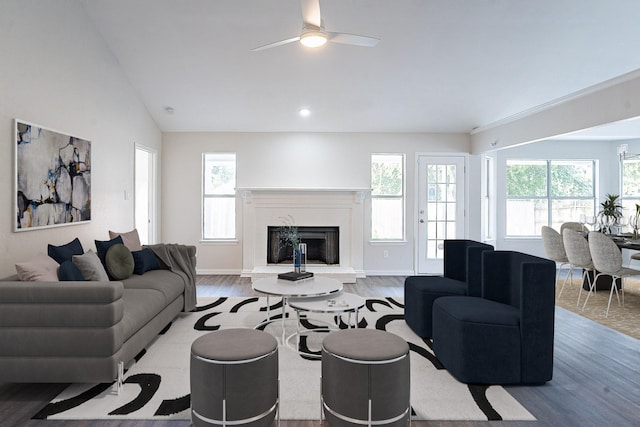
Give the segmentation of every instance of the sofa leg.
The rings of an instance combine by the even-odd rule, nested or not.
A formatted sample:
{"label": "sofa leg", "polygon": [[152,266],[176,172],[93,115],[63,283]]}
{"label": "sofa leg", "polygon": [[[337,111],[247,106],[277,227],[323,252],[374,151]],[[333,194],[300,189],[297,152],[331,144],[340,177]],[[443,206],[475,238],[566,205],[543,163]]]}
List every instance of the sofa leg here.
{"label": "sofa leg", "polygon": [[117,366],[117,377],[116,382],[117,394],[119,395],[123,387],[124,371],[124,362],[120,361]]}

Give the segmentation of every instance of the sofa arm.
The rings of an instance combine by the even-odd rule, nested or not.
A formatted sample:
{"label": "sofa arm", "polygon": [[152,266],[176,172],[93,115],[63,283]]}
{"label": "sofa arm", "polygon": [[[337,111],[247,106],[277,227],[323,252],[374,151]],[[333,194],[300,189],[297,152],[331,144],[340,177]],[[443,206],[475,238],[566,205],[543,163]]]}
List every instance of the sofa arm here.
{"label": "sofa arm", "polygon": [[122,298],[124,290],[122,282],[25,282],[3,281],[0,284],[0,357],[18,358],[25,357],[109,357],[119,350],[123,343],[123,328],[124,302]]}
{"label": "sofa arm", "polygon": [[122,320],[124,307],[122,299],[124,288],[122,282],[42,282],[0,281],[0,327],[30,327],[34,326],[51,327],[107,327],[115,325]]}

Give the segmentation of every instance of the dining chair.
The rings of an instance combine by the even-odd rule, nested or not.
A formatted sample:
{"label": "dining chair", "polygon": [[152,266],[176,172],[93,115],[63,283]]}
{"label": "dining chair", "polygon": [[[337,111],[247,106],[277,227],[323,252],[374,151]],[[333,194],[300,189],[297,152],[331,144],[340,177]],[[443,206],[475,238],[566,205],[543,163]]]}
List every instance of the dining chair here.
{"label": "dining chair", "polygon": [[[547,258],[559,264],[556,276],[556,284],[559,279],[560,271],[564,265],[570,265],[565,249],[562,236],[553,228],[546,226],[542,226],[541,232],[544,248]],[[566,276],[563,282],[563,287],[566,282],[568,275]]]}
{"label": "dining chair", "polygon": [[560,229],[560,234],[563,235],[564,228],[565,229],[571,229],[577,231],[589,231],[587,227],[584,225],[578,222],[563,222]]}
{"label": "dining chair", "polygon": [[622,294],[622,306],[624,306],[624,278],[631,276],[640,275],[640,270],[626,268],[622,266],[622,256],[621,251],[613,240],[605,234],[593,231],[589,233],[588,240],[590,251],[594,266],[597,272],[592,283],[583,307],[584,308],[595,285],[599,277],[603,275],[610,275],[612,279],[611,289],[605,317],[608,317],[609,308],[614,291],[615,291],[619,306],[620,304],[620,293],[618,292],[617,279],[620,278],[620,290]]}
{"label": "dining chair", "polygon": [[[578,307],[580,301],[583,288],[582,284],[586,279],[590,289],[591,289],[591,280],[588,273],[595,270],[591,256],[589,244],[585,236],[579,232],[569,228],[565,228],[562,234],[565,251],[571,267],[570,268],[569,276],[571,281],[573,278],[573,271],[577,268],[583,270],[582,279],[577,304]],[[558,297],[561,295],[564,288],[564,283],[558,295]]]}

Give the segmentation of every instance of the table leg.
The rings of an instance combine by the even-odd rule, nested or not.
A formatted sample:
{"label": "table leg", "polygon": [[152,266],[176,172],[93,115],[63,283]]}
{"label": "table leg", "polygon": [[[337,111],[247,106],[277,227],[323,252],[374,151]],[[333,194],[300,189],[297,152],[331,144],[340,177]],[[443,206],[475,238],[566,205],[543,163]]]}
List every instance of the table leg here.
{"label": "table leg", "polygon": [[285,312],[286,302],[287,300],[284,296],[282,299],[282,317],[281,321],[282,329],[282,341],[283,345],[286,345],[285,322]]}
{"label": "table leg", "polygon": [[297,334],[296,345],[296,349],[297,351],[300,347],[300,339],[301,327],[300,329],[301,321],[300,310],[296,310],[297,314]]}
{"label": "table leg", "polygon": [[267,321],[270,321],[270,307],[269,296],[268,293],[266,297],[267,305]]}

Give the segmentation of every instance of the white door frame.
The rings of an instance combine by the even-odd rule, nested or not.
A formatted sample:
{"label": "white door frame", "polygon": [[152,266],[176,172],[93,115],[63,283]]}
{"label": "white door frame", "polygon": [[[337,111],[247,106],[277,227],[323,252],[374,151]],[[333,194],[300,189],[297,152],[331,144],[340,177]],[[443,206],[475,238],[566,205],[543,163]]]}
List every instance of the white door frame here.
{"label": "white door frame", "polygon": [[152,244],[157,243],[158,235],[158,205],[157,201],[158,181],[158,150],[135,142],[134,147],[134,227],[137,227],[136,220],[136,181],[136,163],[135,158],[138,151],[143,151],[151,155],[151,163],[149,173],[149,214],[147,231],[148,229],[148,240],[147,244]]}
{"label": "white door frame", "polygon": [[[467,238],[468,234],[469,220],[468,210],[469,196],[469,154],[457,152],[453,153],[445,152],[418,152],[415,157],[414,190],[414,211],[413,215],[414,227],[414,270],[415,274],[420,274],[420,223],[420,189],[421,185],[420,178],[420,163],[423,158],[448,158],[453,157],[462,159],[464,167],[463,175],[464,189],[462,199],[464,215],[462,225],[462,235],[457,236],[458,239]],[[441,270],[431,271],[425,274],[442,274],[443,264]]]}

